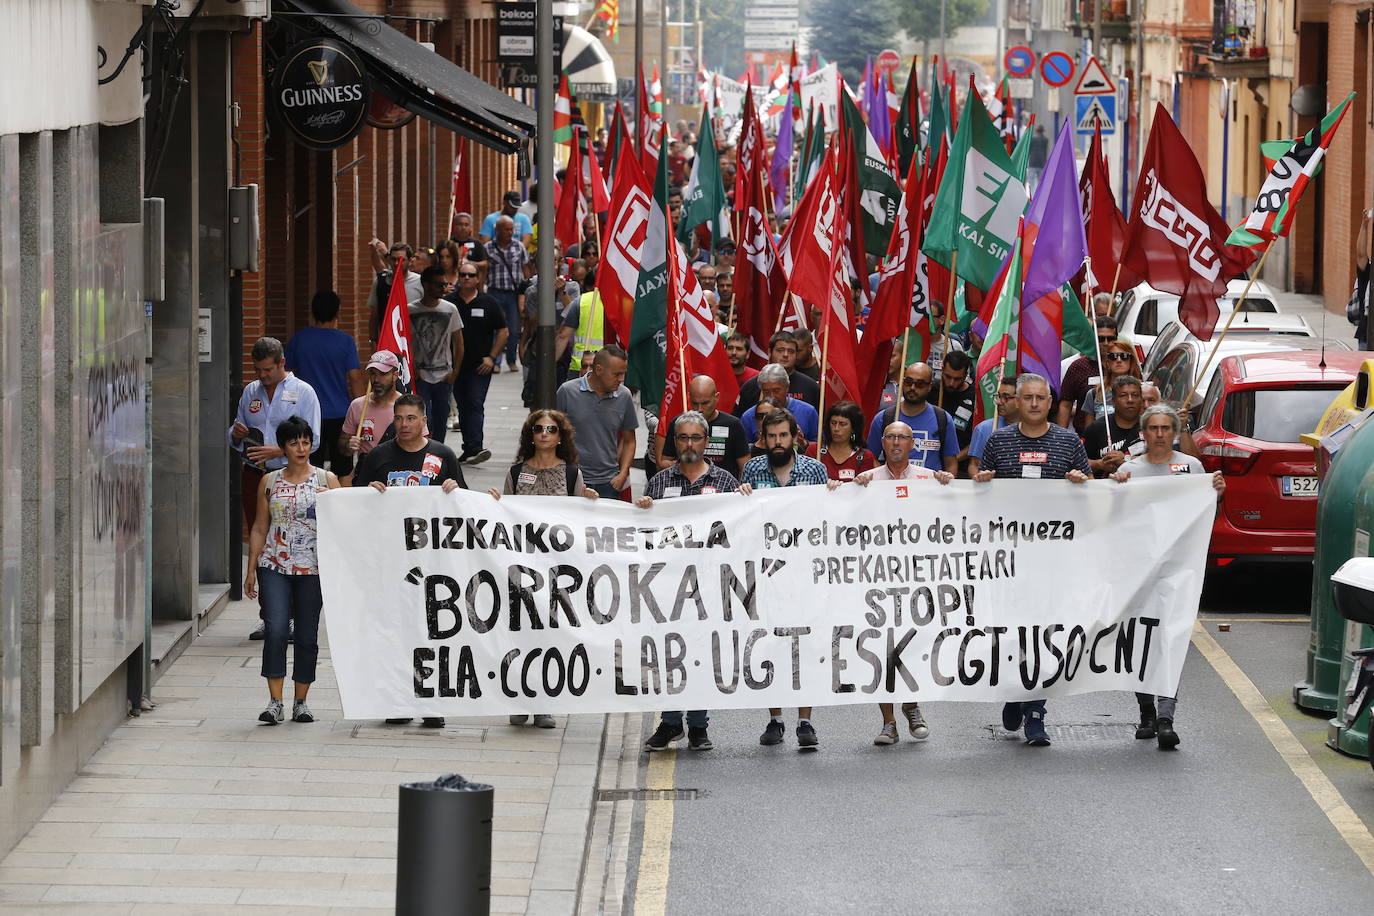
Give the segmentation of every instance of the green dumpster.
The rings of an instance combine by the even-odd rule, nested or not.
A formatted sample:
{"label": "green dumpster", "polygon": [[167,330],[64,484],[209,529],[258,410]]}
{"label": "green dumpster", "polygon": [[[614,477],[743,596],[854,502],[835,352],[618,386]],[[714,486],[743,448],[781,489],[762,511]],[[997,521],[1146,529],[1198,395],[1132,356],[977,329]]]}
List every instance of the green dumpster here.
{"label": "green dumpster", "polygon": [[[1344,619],[1337,615],[1337,622],[1342,626],[1342,641],[1338,684],[1341,689],[1340,701],[1335,715],[1328,724],[1328,746],[1347,754],[1362,758],[1367,757],[1370,715],[1367,709],[1347,728],[1343,722],[1343,711],[1350,698],[1344,696],[1344,691],[1357,667],[1351,651],[1374,645],[1374,629],[1353,620]],[[1370,557],[1370,532],[1374,530],[1374,466],[1364,476],[1356,501],[1353,514],[1354,520],[1353,557]],[[1328,599],[1332,594],[1330,580],[1325,582]]]}

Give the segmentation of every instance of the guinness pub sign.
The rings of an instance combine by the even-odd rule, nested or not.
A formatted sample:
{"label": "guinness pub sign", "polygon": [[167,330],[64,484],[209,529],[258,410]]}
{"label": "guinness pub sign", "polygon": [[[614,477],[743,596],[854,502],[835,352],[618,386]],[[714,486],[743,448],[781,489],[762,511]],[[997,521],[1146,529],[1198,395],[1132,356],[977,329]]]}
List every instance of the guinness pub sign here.
{"label": "guinness pub sign", "polygon": [[358,53],[347,45],[327,39],[313,39],[292,47],[280,60],[273,76],[272,87],[273,104],[280,120],[300,144],[314,149],[327,150],[343,145],[353,138],[365,123],[369,112],[370,85],[365,67]]}

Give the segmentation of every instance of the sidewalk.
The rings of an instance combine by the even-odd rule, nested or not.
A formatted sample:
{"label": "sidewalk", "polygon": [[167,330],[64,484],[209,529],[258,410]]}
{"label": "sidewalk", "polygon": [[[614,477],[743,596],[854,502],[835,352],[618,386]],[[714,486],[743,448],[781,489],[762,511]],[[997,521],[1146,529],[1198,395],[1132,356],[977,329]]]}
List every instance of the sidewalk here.
{"label": "sidewalk", "polygon": [[[246,639],[257,622],[256,602],[234,601],[153,687],[157,707],[117,729],[20,844],[0,863],[0,908],[9,911],[137,914],[215,912],[251,905],[256,913],[304,914],[387,911],[394,906],[397,785],[453,772],[495,786],[492,912],[566,915],[576,911],[594,815],[607,719],[604,715],[559,716],[556,730],[509,726],[504,718],[452,718],[442,731],[342,719],[329,651],[322,638],[319,678],[309,696],[318,722],[268,727],[256,722],[268,696],[260,673],[261,643]],[[466,474],[473,490],[501,485],[523,417],[517,373],[504,373],[491,385],[486,430],[492,461]],[[605,868],[604,836],[589,859],[598,883]],[[619,724],[608,756],[615,760],[621,740]]]}

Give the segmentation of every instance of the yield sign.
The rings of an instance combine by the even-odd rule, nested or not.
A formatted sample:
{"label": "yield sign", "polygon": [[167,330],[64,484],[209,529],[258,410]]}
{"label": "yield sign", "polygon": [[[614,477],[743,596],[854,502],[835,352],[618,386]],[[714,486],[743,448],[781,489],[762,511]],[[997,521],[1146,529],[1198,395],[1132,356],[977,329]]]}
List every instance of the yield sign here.
{"label": "yield sign", "polygon": [[1073,92],[1078,95],[1114,95],[1116,91],[1114,83],[1096,57],[1090,57],[1083,70]]}

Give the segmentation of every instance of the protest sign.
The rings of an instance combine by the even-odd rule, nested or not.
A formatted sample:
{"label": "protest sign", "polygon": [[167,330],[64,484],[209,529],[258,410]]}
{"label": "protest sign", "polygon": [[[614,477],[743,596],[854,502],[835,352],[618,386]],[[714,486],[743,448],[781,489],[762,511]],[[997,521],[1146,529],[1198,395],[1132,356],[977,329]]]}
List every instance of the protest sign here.
{"label": "protest sign", "polygon": [[350,718],[818,706],[898,700],[1007,701],[1116,689],[1174,695],[1196,613],[1215,497],[1209,476],[1126,482],[996,481],[986,484],[916,480],[827,489],[810,487],[660,500],[648,511],[615,501],[551,497],[505,497],[433,488],[332,491],[319,499],[319,558],[330,647],[345,715]]}

